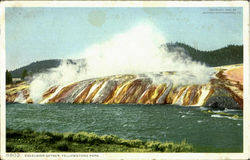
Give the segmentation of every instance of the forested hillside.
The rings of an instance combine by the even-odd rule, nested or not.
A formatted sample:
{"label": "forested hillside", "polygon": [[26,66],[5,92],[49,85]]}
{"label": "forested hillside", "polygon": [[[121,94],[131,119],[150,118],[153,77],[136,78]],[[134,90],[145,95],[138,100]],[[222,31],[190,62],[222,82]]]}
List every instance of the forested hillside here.
{"label": "forested hillside", "polygon": [[46,71],[47,69],[59,66],[60,62],[60,60],[58,59],[55,59],[51,60],[46,60],[34,62],[28,65],[15,70],[10,72],[12,75],[12,77],[21,77],[22,73],[25,69],[28,71],[29,75],[37,73]]}
{"label": "forested hillside", "polygon": [[220,49],[209,51],[202,51],[194,48],[190,46],[183,43],[175,42],[177,43],[170,43],[166,44],[167,48],[172,49],[179,47],[184,49],[187,55],[188,55],[195,61],[199,61],[211,67],[227,65],[234,64],[243,63],[243,45],[229,45]]}

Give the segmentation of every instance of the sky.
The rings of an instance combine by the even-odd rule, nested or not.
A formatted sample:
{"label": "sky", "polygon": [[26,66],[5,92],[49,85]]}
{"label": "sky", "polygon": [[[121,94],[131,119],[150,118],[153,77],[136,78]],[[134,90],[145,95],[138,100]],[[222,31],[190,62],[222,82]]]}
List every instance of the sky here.
{"label": "sky", "polygon": [[6,50],[6,69],[12,70],[29,64],[36,61],[51,59],[81,58],[79,53],[81,53],[91,45],[107,41],[115,35],[125,31],[133,27],[139,23],[146,21],[154,25],[166,38],[167,42],[182,42],[201,50],[212,50],[221,48],[230,44],[243,44],[243,33],[242,8],[217,8],[221,11],[218,12],[213,9],[204,7],[196,8],[184,8],[186,7],[176,8],[173,7],[169,8],[106,8],[103,7],[99,8],[41,8],[10,7],[5,10],[6,18],[5,24]]}

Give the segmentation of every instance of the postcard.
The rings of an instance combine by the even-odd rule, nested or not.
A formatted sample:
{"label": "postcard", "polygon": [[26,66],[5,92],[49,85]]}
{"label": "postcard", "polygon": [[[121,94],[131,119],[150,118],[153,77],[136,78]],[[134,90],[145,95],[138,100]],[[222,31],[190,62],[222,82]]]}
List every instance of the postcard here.
{"label": "postcard", "polygon": [[249,53],[249,2],[237,1],[226,2],[208,1],[197,2],[193,1],[182,2],[170,1],[109,1],[47,2],[1,2],[1,144],[1,159],[33,159],[149,159],[250,159],[249,130]]}

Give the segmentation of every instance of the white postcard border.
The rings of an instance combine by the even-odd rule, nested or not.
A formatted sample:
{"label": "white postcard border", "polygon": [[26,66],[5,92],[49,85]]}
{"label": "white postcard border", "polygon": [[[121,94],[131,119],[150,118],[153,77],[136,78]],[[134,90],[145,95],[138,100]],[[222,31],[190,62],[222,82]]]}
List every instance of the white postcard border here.
{"label": "white postcard border", "polygon": [[[0,52],[1,60],[0,58],[1,66],[1,114],[1,158],[6,159],[30,159],[34,160],[39,159],[245,159],[250,158],[250,144],[249,146],[250,139],[249,135],[250,127],[250,108],[248,107],[250,103],[249,77],[249,65],[250,61],[249,56],[249,3],[245,1],[175,1],[60,1],[62,2],[56,1],[9,1],[7,2],[2,2],[0,7],[1,17],[1,40],[0,38],[1,45]],[[6,129],[6,122],[5,115],[6,111],[5,96],[5,73],[6,67],[5,56],[6,52],[5,47],[5,7],[243,7],[243,32],[244,54],[244,108],[243,137],[244,141],[243,146],[243,153],[6,153],[6,135],[5,137]]]}

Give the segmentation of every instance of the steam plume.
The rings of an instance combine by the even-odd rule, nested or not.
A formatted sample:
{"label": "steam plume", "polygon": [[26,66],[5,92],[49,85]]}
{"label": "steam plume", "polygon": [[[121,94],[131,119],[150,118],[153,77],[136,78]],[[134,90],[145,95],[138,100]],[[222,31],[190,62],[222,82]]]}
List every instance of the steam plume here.
{"label": "steam plume", "polygon": [[[40,100],[43,93],[52,85],[65,85],[65,84],[89,78],[106,76],[120,74],[134,74],[151,72],[170,71],[188,71],[193,77],[188,76],[176,75],[176,83],[189,84],[193,83],[198,84],[209,82],[211,72],[208,67],[198,62],[195,62],[185,55],[184,51],[177,49],[171,51],[161,45],[167,42],[164,35],[151,24],[149,23],[142,23],[127,31],[116,35],[105,42],[94,44],[82,52],[80,56],[83,60],[79,61],[75,64],[65,62],[64,60],[59,67],[52,69],[47,73],[36,75],[31,83],[30,89],[32,99],[36,102]],[[155,79],[156,82],[163,80]]]}

